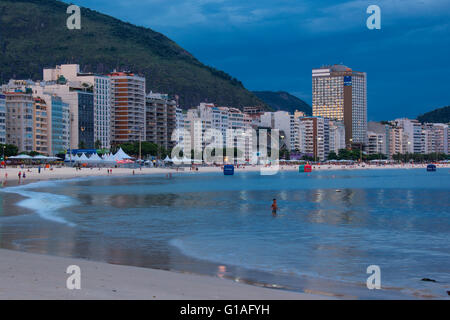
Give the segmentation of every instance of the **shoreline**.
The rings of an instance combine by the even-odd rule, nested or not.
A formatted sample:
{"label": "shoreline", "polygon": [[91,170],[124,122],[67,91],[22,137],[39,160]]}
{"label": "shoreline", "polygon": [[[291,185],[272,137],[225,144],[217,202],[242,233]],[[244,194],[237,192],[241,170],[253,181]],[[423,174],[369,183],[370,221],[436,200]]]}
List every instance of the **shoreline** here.
{"label": "shoreline", "polygon": [[[71,258],[65,258],[10,250],[0,249],[0,300],[12,300],[16,299],[27,300],[99,300],[103,299],[122,300],[285,300],[306,300],[329,299],[335,298],[320,292],[302,293],[266,288],[215,277],[161,270],[118,265]],[[81,270],[81,290],[69,290],[66,286],[66,281],[70,275],[65,272],[70,265],[78,265]]]}
{"label": "shoreline", "polygon": [[[84,260],[45,255],[49,259],[62,259],[58,263],[76,261],[83,263],[88,262],[94,264],[90,267],[95,267],[95,270],[106,269],[105,265],[121,267],[124,270],[110,270],[116,280],[120,278],[123,283],[128,283],[128,276],[133,277],[133,275],[127,275],[127,272],[133,273],[133,269],[141,269],[148,270],[145,277],[157,277],[164,276],[158,272],[166,273],[164,277],[168,282],[168,288],[159,287],[155,298],[146,295],[145,290],[137,284],[129,290],[137,292],[135,295],[127,290],[123,295],[116,294],[120,288],[120,284],[113,283],[118,289],[111,289],[111,292],[103,290],[104,284],[100,288],[88,288],[87,296],[77,295],[69,296],[68,299],[159,299],[158,297],[162,295],[164,299],[209,299],[212,295],[217,294],[215,286],[220,285],[214,280],[225,281],[229,283],[226,288],[234,285],[247,286],[251,288],[243,289],[233,288],[226,292],[218,291],[222,294],[230,294],[230,297],[218,295],[213,299],[235,299],[239,300],[254,299],[327,299],[331,298],[336,299],[346,299],[346,297],[342,297],[325,292],[326,288],[320,291],[304,292],[292,291],[284,289],[273,289],[265,287],[261,284],[256,282],[242,280],[238,283],[227,278],[221,279],[212,275],[197,273],[190,273],[183,271],[153,269],[149,268],[141,268],[125,265],[119,266],[105,262],[95,262],[95,260]],[[12,252],[30,256],[26,258],[20,255],[5,254],[5,249],[0,249],[0,255],[3,257],[0,260],[0,272],[5,279],[9,277],[16,279],[20,277],[26,278],[37,274],[40,276],[35,281],[44,283],[44,287],[45,297],[37,297],[36,299],[59,299],[61,294],[60,287],[57,286],[53,296],[50,289],[52,281],[55,281],[55,275],[46,276],[40,272],[47,269],[42,267],[43,270],[34,270],[34,266],[44,263],[47,259],[42,256],[31,253],[13,250]],[[133,169],[113,169],[113,175],[107,175],[106,170],[84,169],[80,172],[72,168],[57,168],[52,172],[48,172],[44,175],[42,174],[38,176],[37,172],[33,175],[28,175],[30,178],[20,185],[49,180],[63,180],[81,178],[88,178],[103,177],[107,178],[122,177],[133,177],[132,173]],[[0,299],[22,299],[17,292],[5,296],[5,292],[14,291],[15,285],[11,282],[6,281],[6,289],[0,279]],[[183,288],[195,288],[194,293],[187,293],[183,291],[180,296],[171,291],[179,283],[170,283],[172,278],[177,279],[186,275],[186,279],[178,280],[188,282]],[[149,176],[158,174],[173,173],[177,173],[172,169],[162,169],[149,168],[141,170],[135,169],[137,175],[144,175]],[[194,172],[189,170],[177,172],[187,174],[222,172],[219,168],[200,168],[200,172]],[[21,267],[14,263],[19,259],[25,259],[23,264],[31,266],[24,273],[14,274],[12,270],[16,273]],[[27,281],[25,286],[22,281],[18,287],[26,287],[25,291],[34,292],[33,281]],[[421,169],[421,167],[393,168],[378,167],[372,168],[359,167],[355,170],[368,169]],[[237,172],[252,172],[259,170],[258,166],[245,169],[237,169]],[[335,167],[333,168],[324,168],[316,169],[316,171],[341,170],[351,170],[354,168],[340,169]],[[206,286],[205,291],[200,293],[196,291],[198,287]],[[297,171],[297,166],[291,167],[282,171]],[[27,293],[25,299],[35,299]],[[102,278],[102,273],[98,272],[94,275]],[[251,299],[249,295],[262,295],[261,297],[257,296]],[[258,291],[262,289],[270,291],[272,293]],[[200,280],[206,282],[201,285],[197,284]],[[92,279],[94,284],[101,280]],[[43,261],[34,264],[35,259]],[[153,280],[149,280],[148,285],[152,285]],[[280,296],[279,292],[283,292],[286,294]],[[19,186],[13,184],[7,187]],[[147,283],[143,278],[142,284]],[[63,274],[66,280],[68,275]],[[12,168],[18,172],[20,169]],[[206,292],[206,296],[200,296]],[[69,291],[64,287],[61,289]],[[16,175],[15,183],[18,180]],[[255,291],[250,290],[254,287]],[[235,293],[233,290],[240,291]],[[98,173],[94,175],[91,173]]]}
{"label": "shoreline", "polygon": [[[57,167],[52,170],[46,169],[41,169],[40,175],[36,167],[23,169],[22,168],[0,168],[0,181],[3,188],[14,186],[29,184],[35,182],[53,180],[63,180],[79,178],[108,177],[123,177],[144,176],[160,174],[189,174],[212,173],[224,173],[220,167],[199,167],[199,171],[191,171],[189,167],[182,171],[176,171],[175,168],[144,168],[140,169],[120,168],[112,168],[112,174],[107,174],[106,168],[84,168],[78,171],[70,167]],[[363,165],[313,165],[313,172],[328,171],[376,170],[391,169],[426,169],[427,164],[421,164],[413,165],[410,164],[406,165],[385,165],[381,166],[375,165]],[[261,170],[264,166],[247,166],[244,168],[235,168],[235,173],[248,172],[256,172]],[[299,170],[297,165],[280,166],[280,172],[286,171],[290,172]],[[439,169],[450,169],[450,164],[441,164],[436,166]],[[26,171],[26,179],[21,179],[19,184],[18,173]],[[270,172],[270,168],[265,170]]]}

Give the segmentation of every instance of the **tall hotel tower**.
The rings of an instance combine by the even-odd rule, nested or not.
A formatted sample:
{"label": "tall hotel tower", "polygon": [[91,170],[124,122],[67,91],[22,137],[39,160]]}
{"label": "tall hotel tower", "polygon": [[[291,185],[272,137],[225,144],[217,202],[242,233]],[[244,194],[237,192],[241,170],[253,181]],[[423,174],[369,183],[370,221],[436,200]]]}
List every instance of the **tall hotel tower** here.
{"label": "tall hotel tower", "polygon": [[327,118],[334,120],[343,121],[345,126],[345,137],[346,145],[349,146],[353,143],[366,144],[367,134],[367,96],[366,73],[354,71],[346,66],[340,65],[335,65],[331,66],[327,66],[312,70],[313,110],[313,116]]}

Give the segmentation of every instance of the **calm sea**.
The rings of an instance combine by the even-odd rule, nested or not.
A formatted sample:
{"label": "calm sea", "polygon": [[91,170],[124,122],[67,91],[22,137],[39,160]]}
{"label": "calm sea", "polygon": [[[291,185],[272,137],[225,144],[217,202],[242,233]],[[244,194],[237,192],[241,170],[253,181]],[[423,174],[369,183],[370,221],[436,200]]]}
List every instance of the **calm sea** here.
{"label": "calm sea", "polygon": [[[112,263],[207,274],[271,287],[310,292],[323,292],[346,297],[371,298],[446,298],[450,283],[450,169],[439,169],[433,174],[421,169],[405,170],[370,170],[314,172],[310,174],[285,172],[272,176],[238,172],[234,177],[218,174],[174,174],[172,179],[161,176],[102,178],[44,182],[4,189],[0,193],[0,247],[10,249],[90,259]],[[372,265],[380,266],[382,290],[367,290],[367,268]],[[278,200],[278,217],[272,217],[271,205],[273,197]],[[421,281],[425,278],[437,281]]]}

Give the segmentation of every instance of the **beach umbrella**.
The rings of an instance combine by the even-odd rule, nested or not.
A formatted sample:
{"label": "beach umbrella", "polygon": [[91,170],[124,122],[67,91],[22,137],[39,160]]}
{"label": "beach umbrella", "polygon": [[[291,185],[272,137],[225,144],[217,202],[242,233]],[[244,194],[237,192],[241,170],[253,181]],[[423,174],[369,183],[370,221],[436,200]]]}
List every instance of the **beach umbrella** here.
{"label": "beach umbrella", "polygon": [[36,155],[38,156],[33,157],[33,160],[48,160],[48,157],[40,155]]}
{"label": "beach umbrella", "polygon": [[19,155],[17,156],[9,157],[9,159],[26,160],[29,160],[34,159],[30,156],[26,155]]}
{"label": "beach umbrella", "polygon": [[164,162],[172,162],[172,158],[171,160],[169,156],[166,156],[166,159],[165,157]]}

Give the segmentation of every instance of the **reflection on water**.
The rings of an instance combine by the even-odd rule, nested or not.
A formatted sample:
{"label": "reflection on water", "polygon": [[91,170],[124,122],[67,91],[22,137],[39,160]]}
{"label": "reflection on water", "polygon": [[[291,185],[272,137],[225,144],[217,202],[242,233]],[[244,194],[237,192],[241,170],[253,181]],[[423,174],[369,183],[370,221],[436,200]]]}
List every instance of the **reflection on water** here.
{"label": "reflection on water", "polygon": [[[424,171],[378,170],[374,171],[313,173],[307,175],[284,172],[275,176],[261,176],[256,173],[239,173],[231,178],[215,174],[174,176],[171,180],[159,177],[108,178],[39,185],[38,191],[29,186],[30,191],[41,193],[39,203],[49,202],[56,193],[61,200],[74,199],[58,206],[56,215],[72,223],[73,227],[43,219],[45,212],[37,215],[14,204],[24,198],[12,193],[0,193],[0,246],[4,248],[85,258],[112,263],[204,273],[278,285],[297,290],[323,289],[324,284],[339,293],[354,295],[354,287],[359,288],[358,296],[373,297],[380,293],[368,292],[364,289],[367,266],[374,264],[381,266],[384,287],[401,288],[408,293],[430,294],[441,297],[449,281],[450,260],[449,251],[450,208],[448,172],[439,171],[433,176]],[[272,219],[270,206],[273,198],[277,198],[279,207],[278,218]],[[439,280],[439,284],[425,284],[419,280],[425,277]]]}

